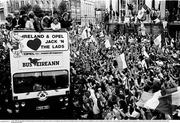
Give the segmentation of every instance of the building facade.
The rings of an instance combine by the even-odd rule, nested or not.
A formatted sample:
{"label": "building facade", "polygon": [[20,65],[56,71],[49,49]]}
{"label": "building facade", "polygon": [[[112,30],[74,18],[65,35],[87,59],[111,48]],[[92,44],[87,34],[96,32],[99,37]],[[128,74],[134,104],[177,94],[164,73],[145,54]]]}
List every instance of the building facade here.
{"label": "building facade", "polygon": [[5,21],[5,11],[4,9],[5,7],[4,8],[5,4],[3,1],[0,1],[0,21]]}
{"label": "building facade", "polygon": [[39,5],[43,11],[51,11],[52,9],[52,7],[57,8],[59,4],[62,0],[7,0],[7,5],[8,13],[12,13],[16,10],[18,10],[23,6],[27,4],[28,4],[32,5],[30,6]]}
{"label": "building facade", "polygon": [[95,19],[96,21],[95,16],[95,0],[81,0],[81,25],[88,25],[89,23],[90,22],[94,24],[95,24]]}
{"label": "building facade", "polygon": [[104,15],[106,8],[105,0],[95,0],[95,11],[96,23],[98,23],[103,21]]}
{"label": "building facade", "polygon": [[71,17],[74,21],[75,20],[76,23],[80,23],[81,21],[81,1],[79,0],[70,0],[71,16]]}
{"label": "building facade", "polygon": [[180,4],[177,3],[180,3],[180,0],[172,0],[174,1],[166,0],[106,0],[106,9],[109,13],[110,15],[109,19],[110,17],[110,22],[115,22],[111,19],[113,19],[112,14],[114,11],[119,13],[119,22],[123,22],[125,19],[126,18],[130,16],[131,15],[131,11],[128,8],[128,4],[134,5],[133,6],[134,10],[136,13],[136,15],[138,11],[140,6],[143,4],[146,4],[150,9],[154,8],[156,9],[160,9],[161,15],[161,19],[163,19],[165,15],[165,9],[167,9],[171,11],[172,11],[173,6],[176,10],[177,9],[179,8],[176,6],[180,5]]}

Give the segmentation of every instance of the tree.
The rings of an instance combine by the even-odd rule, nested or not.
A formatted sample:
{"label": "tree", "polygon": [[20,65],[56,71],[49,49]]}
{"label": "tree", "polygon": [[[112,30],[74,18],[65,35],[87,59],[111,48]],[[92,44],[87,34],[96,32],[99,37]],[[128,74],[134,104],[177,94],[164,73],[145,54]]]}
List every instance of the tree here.
{"label": "tree", "polygon": [[34,5],[33,9],[32,9],[34,13],[37,17],[41,17],[43,15],[43,11],[40,7],[39,5]]}
{"label": "tree", "polygon": [[26,13],[24,14],[26,14],[30,13],[28,12],[32,10],[32,6],[28,3],[29,4],[23,5],[20,9],[21,13],[22,11]]}
{"label": "tree", "polygon": [[63,1],[59,4],[58,8],[60,16],[65,12],[67,12],[67,6],[65,1]]}

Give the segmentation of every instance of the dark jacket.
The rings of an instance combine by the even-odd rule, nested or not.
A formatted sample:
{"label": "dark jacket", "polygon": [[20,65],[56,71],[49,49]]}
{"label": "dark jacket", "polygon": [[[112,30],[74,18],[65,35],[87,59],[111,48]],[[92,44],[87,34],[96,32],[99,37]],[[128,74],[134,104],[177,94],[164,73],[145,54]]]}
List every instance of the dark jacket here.
{"label": "dark jacket", "polygon": [[15,17],[12,21],[12,26],[14,29],[17,24],[20,26],[17,28],[22,28],[23,23],[23,19],[21,18],[19,18],[18,23]]}
{"label": "dark jacket", "polygon": [[72,21],[66,21],[62,19],[60,22],[61,24],[61,28],[67,28],[65,29],[69,30],[71,25],[72,25],[71,22]]}

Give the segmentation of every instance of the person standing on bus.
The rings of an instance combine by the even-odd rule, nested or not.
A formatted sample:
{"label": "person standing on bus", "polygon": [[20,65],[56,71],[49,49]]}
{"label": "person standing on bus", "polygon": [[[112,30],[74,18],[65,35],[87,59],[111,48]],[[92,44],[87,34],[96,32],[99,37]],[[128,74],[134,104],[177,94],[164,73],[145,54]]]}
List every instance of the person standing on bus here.
{"label": "person standing on bus", "polygon": [[59,18],[54,18],[52,23],[51,24],[51,29],[55,30],[53,31],[59,31],[57,30],[61,29],[61,24],[58,19]]}
{"label": "person standing on bus", "polygon": [[8,30],[12,30],[12,22],[13,18],[9,13],[8,16],[6,18],[5,28]]}
{"label": "person standing on bus", "polygon": [[12,20],[12,27],[18,29],[16,28],[21,28],[23,21],[21,17],[20,18],[20,13],[17,9],[14,13],[15,18]]}
{"label": "person standing on bus", "polygon": [[47,13],[47,15],[43,17],[41,21],[41,25],[43,29],[49,29],[50,28],[51,20],[49,15]]}
{"label": "person standing on bus", "polygon": [[69,30],[72,24],[71,22],[73,21],[70,20],[69,13],[65,12],[62,16],[62,20],[60,22],[62,26],[61,28],[67,28],[65,29]]}
{"label": "person standing on bus", "polygon": [[34,15],[33,14],[29,14],[29,18],[26,22],[25,27],[27,29],[34,29],[34,23],[33,25],[34,21]]}

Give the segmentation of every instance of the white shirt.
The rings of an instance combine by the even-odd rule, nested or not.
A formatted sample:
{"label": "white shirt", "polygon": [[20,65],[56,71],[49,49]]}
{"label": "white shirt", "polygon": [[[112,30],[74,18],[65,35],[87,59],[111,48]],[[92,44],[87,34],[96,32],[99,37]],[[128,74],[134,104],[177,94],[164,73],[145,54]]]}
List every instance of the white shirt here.
{"label": "white shirt", "polygon": [[92,99],[94,104],[93,107],[93,113],[95,114],[99,114],[100,112],[99,108],[98,107],[97,99],[95,95],[95,93],[93,89],[89,89],[89,90],[91,94],[90,98]]}
{"label": "white shirt", "polygon": [[25,28],[30,29],[34,29],[34,24],[33,26],[34,21],[35,20],[31,19],[27,21],[25,25]]}
{"label": "white shirt", "polygon": [[61,29],[61,24],[58,22],[57,24],[51,23],[51,27],[53,30],[57,30]]}

